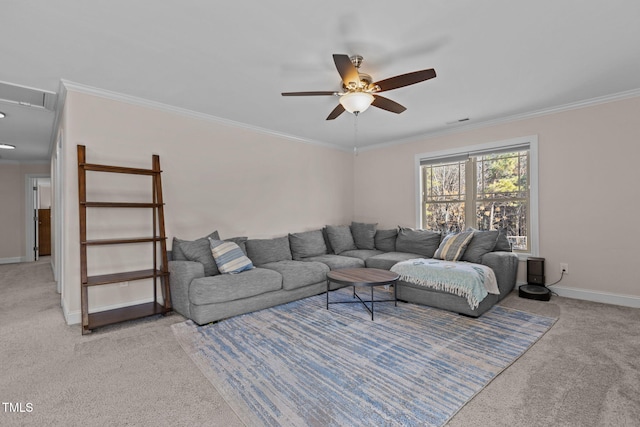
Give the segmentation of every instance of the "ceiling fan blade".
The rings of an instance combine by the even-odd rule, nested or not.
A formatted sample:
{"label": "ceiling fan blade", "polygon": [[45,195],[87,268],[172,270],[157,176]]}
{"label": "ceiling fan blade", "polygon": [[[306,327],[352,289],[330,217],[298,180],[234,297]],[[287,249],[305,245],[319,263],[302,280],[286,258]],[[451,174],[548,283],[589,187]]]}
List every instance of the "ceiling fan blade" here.
{"label": "ceiling fan blade", "polygon": [[374,94],[374,100],[372,103],[373,106],[392,112],[397,114],[401,113],[407,109],[400,104],[387,98]]}
{"label": "ceiling fan blade", "polygon": [[310,91],[306,92],[286,92],[280,94],[283,96],[330,96],[337,95],[337,92],[333,91]]}
{"label": "ceiling fan blade", "polygon": [[333,56],[335,65],[342,79],[345,86],[349,86],[349,82],[359,83],[360,79],[358,72],[356,68],[351,61],[348,55],[340,54],[334,54]]}
{"label": "ceiling fan blade", "polygon": [[373,83],[381,88],[379,92],[391,90],[414,84],[436,77],[436,73],[434,69],[427,69],[396,76]]}
{"label": "ceiling fan blade", "polygon": [[329,115],[326,119],[327,120],[332,120],[336,118],[340,115],[345,111],[345,108],[341,105],[343,104],[338,104],[336,107]]}

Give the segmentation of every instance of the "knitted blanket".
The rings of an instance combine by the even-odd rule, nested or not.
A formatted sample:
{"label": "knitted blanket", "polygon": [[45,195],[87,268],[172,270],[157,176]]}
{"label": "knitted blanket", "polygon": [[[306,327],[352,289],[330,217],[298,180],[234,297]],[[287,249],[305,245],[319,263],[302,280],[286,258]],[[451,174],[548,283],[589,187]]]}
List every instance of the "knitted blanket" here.
{"label": "knitted blanket", "polygon": [[390,270],[399,274],[402,281],[450,293],[466,298],[471,309],[477,308],[480,302],[489,294],[499,294],[496,277],[492,269],[484,265],[465,262],[455,262],[420,258],[400,262],[394,265]]}

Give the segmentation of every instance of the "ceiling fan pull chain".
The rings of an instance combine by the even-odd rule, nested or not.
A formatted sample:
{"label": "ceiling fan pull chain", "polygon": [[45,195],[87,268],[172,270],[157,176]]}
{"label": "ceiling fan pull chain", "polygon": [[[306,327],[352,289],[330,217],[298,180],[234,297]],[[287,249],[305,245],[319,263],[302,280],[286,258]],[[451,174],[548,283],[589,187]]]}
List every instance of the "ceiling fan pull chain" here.
{"label": "ceiling fan pull chain", "polygon": [[357,156],[358,154],[358,120],[359,112],[354,112],[355,119],[354,120],[354,155]]}

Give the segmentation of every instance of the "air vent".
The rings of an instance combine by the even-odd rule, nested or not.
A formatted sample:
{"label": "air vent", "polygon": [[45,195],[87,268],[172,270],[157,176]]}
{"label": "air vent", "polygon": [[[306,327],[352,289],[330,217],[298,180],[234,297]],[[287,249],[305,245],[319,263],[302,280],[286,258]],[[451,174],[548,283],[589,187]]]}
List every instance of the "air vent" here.
{"label": "air vent", "polygon": [[467,118],[464,118],[448,122],[445,123],[448,125],[464,122],[469,120],[468,116]]}
{"label": "air vent", "polygon": [[3,82],[0,82],[0,101],[9,102],[32,107],[42,108],[54,111],[57,97],[56,93],[11,84]]}

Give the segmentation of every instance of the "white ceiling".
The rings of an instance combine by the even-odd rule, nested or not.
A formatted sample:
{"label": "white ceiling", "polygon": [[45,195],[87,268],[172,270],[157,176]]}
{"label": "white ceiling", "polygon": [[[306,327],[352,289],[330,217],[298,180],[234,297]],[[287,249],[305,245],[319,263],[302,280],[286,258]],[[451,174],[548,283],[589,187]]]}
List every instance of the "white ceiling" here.
{"label": "white ceiling", "polygon": [[[62,79],[87,86],[133,96],[301,139],[352,148],[410,139],[447,130],[640,89],[640,0],[541,0],[535,1],[483,0],[327,1],[309,3],[292,0],[240,2],[129,0],[92,1],[66,0],[38,2],[11,0],[0,4],[0,81],[56,92]],[[332,61],[332,53],[359,54],[365,57],[361,69],[377,80],[421,69],[436,68],[437,78],[383,94],[408,108],[400,116],[373,107],[358,117],[345,113],[332,122],[324,120],[339,101],[333,97],[281,97],[283,91],[340,90],[340,78]],[[0,151],[1,159],[22,161],[47,160],[54,113],[0,101],[0,109],[9,115],[0,122],[0,141],[18,146],[14,151]],[[447,124],[468,117],[467,123]]]}

